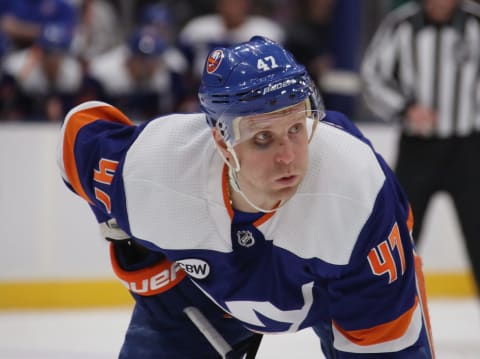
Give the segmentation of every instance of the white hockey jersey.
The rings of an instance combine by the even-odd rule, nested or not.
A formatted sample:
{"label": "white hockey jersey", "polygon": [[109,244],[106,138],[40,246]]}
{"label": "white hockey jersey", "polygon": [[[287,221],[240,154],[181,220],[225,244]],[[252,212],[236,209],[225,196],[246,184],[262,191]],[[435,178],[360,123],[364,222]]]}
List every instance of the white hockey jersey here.
{"label": "white hockey jersey", "polygon": [[248,215],[232,209],[228,196],[226,168],[216,150],[203,114],[176,114],[159,118],[137,127],[117,109],[101,102],[89,102],[72,109],[64,122],[59,150],[59,163],[64,180],[71,189],[109,217],[114,217],[123,230],[153,250],[159,250],[178,263],[205,294],[252,330],[262,332],[287,332],[312,327],[321,338],[327,358],[377,357],[382,358],[433,358],[421,273],[410,235],[412,220],[408,202],[391,171],[355,126],[340,113],[329,112],[319,124],[310,146],[308,172],[294,197],[273,213]]}

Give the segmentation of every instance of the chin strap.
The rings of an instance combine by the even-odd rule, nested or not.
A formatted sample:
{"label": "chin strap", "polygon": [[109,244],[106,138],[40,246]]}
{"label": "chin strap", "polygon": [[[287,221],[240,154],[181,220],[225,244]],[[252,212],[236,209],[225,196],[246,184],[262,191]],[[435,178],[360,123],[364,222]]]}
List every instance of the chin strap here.
{"label": "chin strap", "polygon": [[238,158],[234,149],[230,142],[226,141],[227,150],[231,155],[235,165],[233,166],[231,162],[227,160],[221,149],[217,147],[217,151],[228,168],[228,174],[229,184],[232,189],[236,192],[240,194],[245,201],[253,208],[259,212],[268,213],[275,212],[279,206],[276,206],[274,209],[268,210],[261,208],[252,203],[240,188],[238,181],[238,175],[237,175],[240,170],[240,164]]}
{"label": "chin strap", "polygon": [[274,209],[267,210],[257,206],[253,203],[249,199],[240,188],[238,181],[238,179],[237,172],[232,169],[233,168],[229,166],[228,176],[229,178],[229,183],[231,187],[235,192],[239,193],[246,202],[253,208],[259,212],[267,213],[271,213],[276,211],[278,208],[284,204],[285,203],[281,201]]}
{"label": "chin strap", "polygon": [[236,153],[233,147],[230,142],[226,141],[227,151],[231,154],[234,164],[234,165],[229,161],[227,159],[217,144],[217,151],[228,168],[228,174],[229,184],[232,189],[236,192],[240,194],[245,201],[253,208],[259,212],[267,213],[271,213],[276,211],[280,207],[284,205],[287,201],[280,201],[277,206],[272,209],[267,210],[260,207],[254,204],[246,195],[240,188],[238,177],[238,173],[240,170],[240,164]]}

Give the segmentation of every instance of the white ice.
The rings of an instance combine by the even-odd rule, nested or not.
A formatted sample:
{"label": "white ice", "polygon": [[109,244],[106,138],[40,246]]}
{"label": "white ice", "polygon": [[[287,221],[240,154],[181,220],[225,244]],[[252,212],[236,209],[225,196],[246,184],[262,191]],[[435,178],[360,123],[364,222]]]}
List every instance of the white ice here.
{"label": "white ice", "polygon": [[[0,359],[115,359],[123,339],[124,332],[128,324],[130,313],[130,309],[110,309],[103,310],[8,312],[0,312]],[[429,301],[430,312],[437,359],[480,359],[480,305],[477,300],[469,299],[454,300],[450,299],[437,299]],[[308,329],[295,334],[264,336],[257,359],[298,359],[323,358],[316,335]]]}

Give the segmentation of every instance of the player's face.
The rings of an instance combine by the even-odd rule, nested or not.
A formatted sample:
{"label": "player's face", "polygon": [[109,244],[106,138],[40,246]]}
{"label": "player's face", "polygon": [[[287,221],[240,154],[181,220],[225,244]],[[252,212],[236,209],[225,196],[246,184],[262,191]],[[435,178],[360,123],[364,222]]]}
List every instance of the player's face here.
{"label": "player's face", "polygon": [[257,115],[247,117],[241,121],[239,130],[241,134],[245,132],[249,134],[248,139],[240,142],[234,147],[238,157],[241,169],[238,175],[241,189],[253,202],[265,208],[271,208],[280,200],[287,200],[294,194],[305,175],[307,169],[308,155],[308,129],[304,102],[273,114]]}

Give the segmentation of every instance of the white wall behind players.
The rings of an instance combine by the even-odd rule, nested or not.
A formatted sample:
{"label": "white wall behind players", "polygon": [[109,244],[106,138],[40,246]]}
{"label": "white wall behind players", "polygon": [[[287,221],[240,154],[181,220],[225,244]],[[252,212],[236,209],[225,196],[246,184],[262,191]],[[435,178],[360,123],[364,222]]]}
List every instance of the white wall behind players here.
{"label": "white wall behind players", "polygon": [[[113,277],[109,265],[107,244],[101,238],[94,218],[85,202],[81,199],[71,194],[61,180],[56,163],[56,150],[59,131],[59,124],[1,124],[0,129],[0,281],[31,280],[31,279],[50,280],[70,278],[98,278]],[[434,199],[427,218],[424,241],[419,250],[423,257],[426,272],[466,271],[468,266],[457,222],[449,198],[445,195],[441,194]],[[377,124],[366,124],[359,126],[387,161],[392,164],[395,159],[397,132],[395,128]]]}

